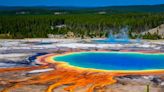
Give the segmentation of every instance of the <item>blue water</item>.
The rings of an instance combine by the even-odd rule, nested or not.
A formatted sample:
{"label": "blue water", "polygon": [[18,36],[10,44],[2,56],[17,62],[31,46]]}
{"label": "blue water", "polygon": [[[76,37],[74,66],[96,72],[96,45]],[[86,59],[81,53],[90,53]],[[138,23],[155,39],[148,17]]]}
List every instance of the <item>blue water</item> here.
{"label": "blue water", "polygon": [[149,70],[160,69],[164,69],[164,54],[145,54],[137,53],[119,52],[84,52],[80,52],[78,53],[74,53],[63,56],[60,56],[54,57],[54,60],[58,62],[67,62],[71,65],[86,68],[100,69],[105,70]]}
{"label": "blue water", "polygon": [[51,42],[40,42],[38,43],[34,44],[36,45],[49,45],[54,43]]}
{"label": "blue water", "polygon": [[133,43],[131,41],[127,40],[120,40],[122,39],[118,40],[119,39],[115,40],[110,40],[107,39],[103,40],[93,40],[93,42],[100,43],[107,44],[111,43],[109,44],[118,44],[116,43],[121,44],[126,44]]}

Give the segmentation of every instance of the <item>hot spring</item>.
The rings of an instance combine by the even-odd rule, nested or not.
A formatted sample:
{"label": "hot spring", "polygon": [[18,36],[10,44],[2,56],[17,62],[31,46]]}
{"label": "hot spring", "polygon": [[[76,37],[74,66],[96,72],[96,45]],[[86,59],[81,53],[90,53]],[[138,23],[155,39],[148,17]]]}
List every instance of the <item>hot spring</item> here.
{"label": "hot spring", "polygon": [[73,53],[65,54],[57,56],[54,56],[53,60],[57,62],[65,62],[72,66],[83,68],[88,68],[102,70],[120,71],[132,71],[149,70],[163,70],[164,68],[164,54],[162,53],[149,53],[131,52],[75,52]]}
{"label": "hot spring", "polygon": [[13,68],[7,69],[9,68],[1,69],[0,68],[0,73],[16,71],[26,71],[39,69],[43,69],[54,68],[54,69],[46,73],[42,73],[38,75],[28,78],[21,79],[15,80],[10,80],[2,79],[9,86],[1,91],[6,92],[11,92],[8,90],[12,90],[16,88],[28,85],[37,84],[50,84],[50,85],[46,90],[46,92],[53,92],[53,90],[64,85],[64,90],[71,92],[72,92],[78,88],[88,87],[87,88],[86,92],[96,92],[98,87],[102,89],[97,91],[105,91],[106,87],[107,86],[115,83],[118,81],[114,78],[116,77],[128,75],[150,75],[163,74],[164,72],[164,53],[155,53],[123,52],[119,52],[93,51],[85,52],[87,51],[83,51],[79,52],[72,52],[60,54],[54,53],[36,57],[35,63],[41,65],[39,66],[27,67]]}

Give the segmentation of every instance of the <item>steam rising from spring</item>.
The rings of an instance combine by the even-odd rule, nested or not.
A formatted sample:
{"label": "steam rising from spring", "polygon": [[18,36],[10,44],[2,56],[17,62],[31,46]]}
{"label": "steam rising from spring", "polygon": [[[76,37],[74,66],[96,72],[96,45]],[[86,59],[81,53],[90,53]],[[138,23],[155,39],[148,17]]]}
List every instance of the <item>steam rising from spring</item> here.
{"label": "steam rising from spring", "polygon": [[108,41],[112,43],[118,42],[129,43],[128,31],[128,27],[123,27],[125,28],[121,28],[118,34],[113,34],[113,30],[110,30],[109,37],[108,36]]}
{"label": "steam rising from spring", "polygon": [[[129,28],[127,26],[122,28],[118,31],[120,32],[116,34],[115,35],[113,30],[111,30],[109,32],[108,39],[106,40],[110,43],[131,43],[129,36],[128,37]],[[138,37],[135,42],[138,43],[142,42],[140,41],[142,40]]]}

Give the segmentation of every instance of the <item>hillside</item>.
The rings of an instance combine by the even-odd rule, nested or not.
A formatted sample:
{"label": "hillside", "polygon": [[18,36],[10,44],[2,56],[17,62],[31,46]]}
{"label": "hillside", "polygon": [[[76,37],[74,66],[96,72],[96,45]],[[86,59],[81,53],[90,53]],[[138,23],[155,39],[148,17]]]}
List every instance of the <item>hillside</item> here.
{"label": "hillside", "polygon": [[95,37],[107,37],[109,32],[113,29],[114,33],[118,33],[122,28],[127,27],[128,27],[129,33],[130,38],[136,38],[142,35],[144,39],[160,39],[164,38],[156,34],[150,35],[152,34],[141,35],[140,33],[144,32],[145,31],[156,27],[162,24],[164,24],[164,5],[148,5],[146,6],[121,6],[99,7],[55,7],[51,6],[47,7],[46,6],[24,7],[11,7],[1,6],[0,9],[0,38],[39,38],[48,37],[46,36],[50,34],[57,35],[67,35],[68,33],[72,33],[77,37],[85,38],[86,37],[94,38]]}
{"label": "hillside", "polygon": [[164,12],[164,4],[162,5],[143,5],[129,6],[116,6],[108,7],[104,7],[104,9],[109,9],[118,11],[122,12],[120,11],[125,12],[125,11],[128,12]]}
{"label": "hillside", "polygon": [[[83,38],[88,37],[92,38],[97,37],[107,37],[109,32],[109,31],[113,30],[115,32],[113,33],[118,33],[121,29],[128,26],[130,33],[128,34],[137,33],[137,34],[137,35],[133,35],[129,36],[132,38],[136,38],[140,32],[142,32],[146,30],[151,29],[162,24],[164,24],[164,13],[149,13],[145,14],[139,13],[129,13],[125,14],[112,14],[108,15],[90,14],[79,14],[59,15],[18,15],[14,16],[10,15],[0,16],[0,38],[40,38],[47,37],[48,34],[63,35],[67,34],[68,33],[73,32],[76,37],[80,37]],[[145,36],[146,40],[147,36]]]}
{"label": "hillside", "polygon": [[161,24],[161,25],[155,28],[149,30],[145,32],[142,33],[145,34],[149,32],[151,34],[155,34],[156,33],[161,36],[164,37],[164,24]]}
{"label": "hillside", "polygon": [[134,6],[115,6],[99,7],[66,7],[50,6],[34,6],[30,7],[20,6],[15,7],[9,6],[0,6],[0,14],[16,14],[18,12],[28,12],[28,14],[54,14],[54,12],[67,12],[68,14],[72,13],[70,14],[82,14],[87,13],[91,14],[92,12],[92,14],[99,13],[104,12],[105,14],[118,13],[136,12],[144,12],[146,13],[151,12],[155,13],[164,12],[164,5],[138,5]]}

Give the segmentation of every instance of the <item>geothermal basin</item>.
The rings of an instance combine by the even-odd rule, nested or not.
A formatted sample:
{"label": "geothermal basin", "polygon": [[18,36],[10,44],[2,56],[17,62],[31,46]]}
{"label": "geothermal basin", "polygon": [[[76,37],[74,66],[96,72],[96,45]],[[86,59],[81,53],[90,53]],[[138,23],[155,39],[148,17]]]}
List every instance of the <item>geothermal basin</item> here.
{"label": "geothermal basin", "polygon": [[59,62],[64,62],[71,66],[82,68],[88,68],[101,70],[116,71],[140,71],[157,70],[164,70],[164,54],[162,53],[149,53],[131,52],[103,52],[99,51],[101,52],[77,52],[71,53],[55,56],[53,58],[54,61]]}

